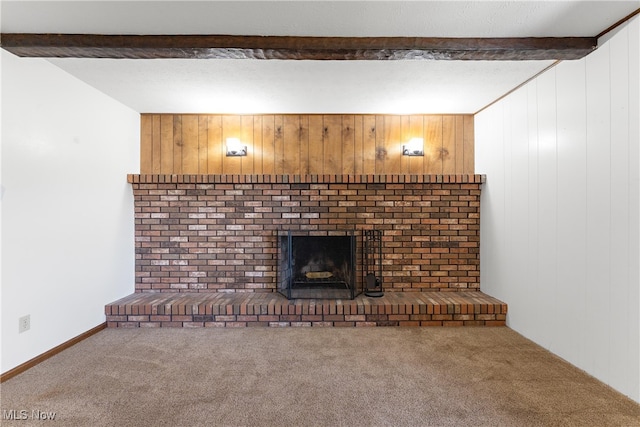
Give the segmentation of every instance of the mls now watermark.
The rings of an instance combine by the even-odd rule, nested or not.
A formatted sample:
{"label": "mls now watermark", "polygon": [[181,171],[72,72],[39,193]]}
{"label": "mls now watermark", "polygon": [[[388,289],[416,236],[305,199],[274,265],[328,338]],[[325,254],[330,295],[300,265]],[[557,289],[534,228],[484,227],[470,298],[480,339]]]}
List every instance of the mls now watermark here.
{"label": "mls now watermark", "polygon": [[51,420],[55,420],[56,412],[36,410],[25,410],[12,409],[8,410],[2,410],[2,420],[13,420],[17,421],[26,420],[38,420],[42,421]]}

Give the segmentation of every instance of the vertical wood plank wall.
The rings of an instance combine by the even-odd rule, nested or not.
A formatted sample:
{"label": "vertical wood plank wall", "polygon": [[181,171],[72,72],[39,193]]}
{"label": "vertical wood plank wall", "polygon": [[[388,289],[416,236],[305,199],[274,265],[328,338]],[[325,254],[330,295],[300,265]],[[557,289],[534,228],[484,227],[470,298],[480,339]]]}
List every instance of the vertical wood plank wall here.
{"label": "vertical wood plank wall", "polygon": [[[140,173],[145,174],[474,174],[474,115],[335,115],[208,115],[186,114],[141,114]],[[424,137],[425,155],[417,157],[401,156],[402,144],[415,137]],[[248,155],[243,157],[225,157],[225,142],[228,137],[238,138],[248,146]]]}

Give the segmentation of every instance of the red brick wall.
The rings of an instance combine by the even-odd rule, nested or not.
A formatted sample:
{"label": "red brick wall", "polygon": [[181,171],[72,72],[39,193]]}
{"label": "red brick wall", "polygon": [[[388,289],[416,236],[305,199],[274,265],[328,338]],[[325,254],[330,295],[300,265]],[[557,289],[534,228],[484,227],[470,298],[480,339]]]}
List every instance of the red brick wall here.
{"label": "red brick wall", "polygon": [[[356,229],[359,249],[361,244],[360,230],[375,228],[383,230],[383,287],[387,291],[453,290],[479,290],[479,224],[481,175],[238,175],[129,175],[135,201],[136,292],[275,291],[277,252],[277,230],[308,230],[320,234],[343,229]],[[362,272],[360,266],[355,276],[361,281]]]}

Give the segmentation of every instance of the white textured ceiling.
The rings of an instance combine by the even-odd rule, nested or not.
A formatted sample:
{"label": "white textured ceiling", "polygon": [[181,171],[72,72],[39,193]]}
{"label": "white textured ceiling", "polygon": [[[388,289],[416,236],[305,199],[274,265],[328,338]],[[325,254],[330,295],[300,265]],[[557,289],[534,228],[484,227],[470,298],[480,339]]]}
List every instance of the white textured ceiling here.
{"label": "white textured ceiling", "polygon": [[[248,113],[474,113],[550,65],[552,61],[370,61],[194,60],[159,60],[51,59],[52,63],[139,112]],[[1,32],[125,34],[204,34],[380,37],[391,36],[442,37],[537,37],[594,36],[640,7],[638,1],[363,1],[316,2],[312,1],[203,2],[149,1],[126,2],[112,1],[1,1]]]}

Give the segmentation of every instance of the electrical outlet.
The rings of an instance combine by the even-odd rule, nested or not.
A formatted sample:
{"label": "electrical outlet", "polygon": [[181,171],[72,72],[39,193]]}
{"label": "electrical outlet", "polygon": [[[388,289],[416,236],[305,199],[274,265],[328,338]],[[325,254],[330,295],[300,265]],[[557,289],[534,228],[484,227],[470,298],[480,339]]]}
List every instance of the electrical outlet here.
{"label": "electrical outlet", "polygon": [[19,320],[19,333],[22,333],[30,329],[30,315],[25,315],[27,316],[20,317]]}

